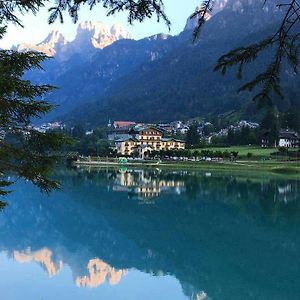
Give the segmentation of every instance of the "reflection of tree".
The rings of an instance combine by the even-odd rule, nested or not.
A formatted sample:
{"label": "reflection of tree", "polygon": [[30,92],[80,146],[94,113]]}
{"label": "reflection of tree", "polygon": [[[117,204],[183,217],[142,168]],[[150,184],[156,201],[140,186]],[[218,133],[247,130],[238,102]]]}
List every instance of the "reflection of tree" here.
{"label": "reflection of tree", "polygon": [[[75,280],[80,277],[79,284],[92,285],[91,277],[98,281],[97,271],[108,268],[95,266],[95,261],[91,263],[91,273],[86,263],[96,257],[103,261],[116,271],[133,268],[153,274],[170,274],[176,276],[180,281],[186,294],[195,298],[204,290],[212,299],[246,299],[251,297],[276,299],[287,298],[300,293],[300,288],[293,278],[299,278],[299,268],[290,262],[297,262],[300,249],[299,232],[300,211],[296,180],[276,180],[272,178],[257,179],[213,174],[209,176],[200,172],[151,171],[143,175],[148,179],[167,181],[173,180],[184,183],[187,192],[178,197],[173,194],[161,194],[152,206],[141,206],[138,202],[112,190],[119,172],[104,169],[95,171],[69,169],[59,171],[58,175],[63,184],[63,192],[55,196],[58,200],[44,201],[30,189],[26,198],[21,194],[22,186],[12,197],[19,197],[18,202],[13,198],[1,221],[1,230],[0,249],[20,251],[29,247],[34,251],[46,247],[52,251],[55,257],[71,267]],[[283,186],[289,191],[294,191],[294,200],[289,202],[274,200],[274,195],[281,195]]]}
{"label": "reflection of tree", "polygon": [[6,203],[0,200],[0,211],[4,209],[6,205]]}

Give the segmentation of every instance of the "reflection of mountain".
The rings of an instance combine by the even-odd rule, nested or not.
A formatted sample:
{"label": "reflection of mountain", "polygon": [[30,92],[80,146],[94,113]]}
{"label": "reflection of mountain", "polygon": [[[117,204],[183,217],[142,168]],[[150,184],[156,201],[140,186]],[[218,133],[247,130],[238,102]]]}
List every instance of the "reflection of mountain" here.
{"label": "reflection of mountain", "polygon": [[[300,181],[268,178],[258,179],[213,174],[209,177],[197,172],[145,171],[143,176],[159,181],[175,181],[184,183],[185,189],[180,198],[172,193],[161,193],[152,206],[140,205],[138,200],[112,190],[119,175],[118,170],[78,171],[72,169],[62,171],[57,175],[62,180],[63,188],[61,192],[53,194],[51,199],[41,197],[39,193],[26,184],[20,184],[18,191],[9,196],[9,205],[0,217],[0,250],[5,250],[11,253],[29,248],[33,254],[42,249],[51,249],[51,259],[57,271],[57,262],[61,261],[72,269],[74,279],[77,284],[90,286],[106,277],[110,281],[121,270],[134,268],[155,275],[173,275],[181,282],[185,294],[196,300],[203,290],[213,299],[293,299],[300,294],[300,288],[296,278],[300,277],[299,259],[300,245],[300,203],[298,185]],[[283,186],[292,186],[294,201],[274,201],[274,197]]]}
{"label": "reflection of mountain", "polygon": [[79,277],[76,278],[76,285],[80,287],[88,287],[93,288],[98,286],[102,284],[108,279],[108,280],[111,285],[115,285],[119,283],[121,279],[121,277],[127,274],[127,270],[116,270],[104,262],[99,259],[91,259],[88,264],[87,267],[89,274],[89,276]]}
{"label": "reflection of mountain", "polygon": [[[107,281],[112,285],[118,284],[123,276],[127,274],[127,270],[117,270],[112,267],[104,262],[97,258],[95,259],[90,259],[87,265],[88,274],[83,276],[76,276],[75,282],[78,287],[85,287],[94,288],[99,286]],[[26,263],[34,261],[42,265],[42,266],[51,277],[57,274],[62,268],[64,264],[62,260],[57,261],[59,262],[54,262],[53,259],[52,251],[46,248],[32,252],[30,249],[23,251],[13,251],[13,256],[16,261],[20,263]]]}
{"label": "reflection of mountain", "polygon": [[57,263],[55,264],[52,260],[52,251],[46,248],[33,252],[31,252],[29,248],[25,252],[14,251],[13,255],[15,260],[20,263],[27,263],[33,261],[34,261],[42,265],[43,267],[47,272],[49,276],[53,276],[56,275],[63,266],[63,262],[61,260]]}

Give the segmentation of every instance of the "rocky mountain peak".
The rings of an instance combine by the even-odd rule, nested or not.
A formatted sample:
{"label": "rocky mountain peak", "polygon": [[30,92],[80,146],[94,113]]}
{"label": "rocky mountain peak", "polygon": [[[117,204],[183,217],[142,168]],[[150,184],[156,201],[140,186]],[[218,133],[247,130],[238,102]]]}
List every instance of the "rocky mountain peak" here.
{"label": "rocky mountain peak", "polygon": [[18,51],[26,51],[30,50],[35,51],[42,52],[49,56],[55,56],[64,59],[75,53],[80,53],[85,54],[95,49],[102,49],[121,39],[132,39],[131,35],[119,25],[114,25],[110,28],[101,22],[84,21],[78,25],[76,36],[73,41],[69,42],[66,39],[60,32],[56,30],[51,32],[42,42],[35,45],[34,44],[24,43],[12,48]]}
{"label": "rocky mountain peak", "polygon": [[33,45],[28,43],[24,43],[19,45],[15,47],[19,52],[31,50],[35,51],[42,52],[49,56],[55,56],[67,43],[67,41],[63,35],[58,31],[52,31],[46,38],[45,40],[40,43],[36,45]]}
{"label": "rocky mountain peak", "polygon": [[132,36],[127,32],[119,25],[114,25],[110,28],[101,22],[96,22],[86,21],[79,24],[76,37],[73,43],[78,45],[81,44],[92,44],[94,48],[102,49],[108,46],[114,42],[121,39],[132,39]]}
{"label": "rocky mountain peak", "polygon": [[39,44],[37,45],[44,45],[46,44],[52,47],[54,47],[59,44],[60,45],[64,45],[68,42],[67,41],[65,38],[59,31],[55,30],[50,33],[49,34],[45,40]]}

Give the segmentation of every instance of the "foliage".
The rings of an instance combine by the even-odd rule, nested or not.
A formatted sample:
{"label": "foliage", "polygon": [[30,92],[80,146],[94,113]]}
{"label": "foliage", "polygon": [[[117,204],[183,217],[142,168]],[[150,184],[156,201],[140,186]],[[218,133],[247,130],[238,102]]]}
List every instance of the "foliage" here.
{"label": "foliage", "polygon": [[264,130],[268,137],[270,146],[271,145],[274,145],[275,143],[278,139],[280,126],[278,114],[274,109],[269,109],[266,114],[261,123],[261,125],[260,127],[263,132]]}
{"label": "foliage", "polygon": [[300,128],[300,114],[299,110],[292,107],[291,107],[283,114],[281,123],[282,123],[281,127],[284,128],[288,128],[296,131],[299,132]]}
{"label": "foliage", "polygon": [[266,103],[271,105],[274,94],[282,98],[283,98],[280,79],[282,72],[282,66],[285,59],[291,67],[293,72],[297,74],[297,70],[299,63],[299,44],[300,42],[298,28],[300,17],[299,12],[300,6],[297,0],[291,0],[286,3],[281,3],[276,6],[283,11],[283,17],[280,25],[276,32],[273,35],[251,45],[237,48],[220,57],[215,68],[216,71],[221,71],[224,75],[226,72],[228,67],[238,66],[237,77],[241,78],[245,65],[250,63],[257,59],[258,55],[264,53],[265,50],[270,48],[274,50],[274,57],[271,63],[267,66],[265,70],[259,74],[252,80],[243,85],[238,91],[251,91],[258,87],[261,87],[261,91],[256,94],[253,99],[255,101],[261,106]]}
{"label": "foliage", "polygon": [[89,156],[100,156],[104,157],[106,156],[110,156],[114,154],[110,148],[109,143],[107,139],[106,128],[97,128],[93,130],[91,134],[87,134],[83,127],[80,125],[76,125],[70,130],[64,131],[64,134],[74,139],[74,143],[70,144],[65,147],[65,151],[70,152],[75,152],[80,155]]}
{"label": "foliage", "polygon": [[208,136],[215,131],[215,129],[213,125],[211,124],[205,124],[203,128],[203,132],[204,136]]}
{"label": "foliage", "polygon": [[206,21],[209,14],[210,12],[211,14],[213,10],[214,0],[204,0],[201,5],[197,8],[196,8],[195,12],[191,15],[190,19],[198,18],[198,23],[194,30],[193,34],[193,38],[194,42],[198,40],[199,39],[200,33],[202,27]]}
{"label": "foliage", "polygon": [[190,126],[188,131],[187,132],[186,139],[186,143],[187,147],[191,147],[192,148],[198,146],[200,141],[200,136],[198,132],[198,122],[197,124],[196,122],[191,125]]}
{"label": "foliage", "polygon": [[238,130],[229,129],[228,134],[228,135],[225,140],[226,144],[231,146],[236,145],[259,145],[260,143],[260,134],[259,130],[255,129],[251,129],[245,126]]}
{"label": "foliage", "polygon": [[[128,13],[128,21],[131,25],[135,21],[143,22],[146,18],[150,18],[155,15],[158,21],[163,20],[169,28],[170,26],[170,22],[164,11],[164,4],[162,0],[141,0],[137,1],[129,0],[57,0],[49,10],[50,14],[49,23],[53,23],[58,17],[61,22],[63,22],[63,14],[66,10],[74,22],[77,22],[80,8],[84,5],[88,5],[91,10],[98,4],[101,4],[104,8],[108,10],[108,15],[112,15],[118,12],[124,11]],[[16,15],[16,10],[23,14],[28,12],[37,13],[40,8],[44,7],[48,0],[13,0],[9,1],[5,0],[0,0],[0,15],[8,21],[11,21],[20,25],[22,24],[20,19]]]}
{"label": "foliage", "polygon": [[[61,145],[67,141],[63,135],[54,133],[41,133],[34,130],[30,126],[32,118],[37,118],[47,113],[52,107],[43,98],[45,94],[53,90],[53,87],[46,85],[33,85],[28,81],[23,79],[24,72],[29,70],[41,68],[41,64],[46,58],[45,54],[32,52],[24,53],[20,53],[10,50],[0,50],[0,131],[1,135],[0,142],[0,195],[5,195],[8,193],[7,189],[17,178],[23,178],[30,181],[46,192],[58,187],[58,183],[49,179],[49,170],[55,164]],[[19,20],[9,13],[9,8],[14,1],[3,3],[3,0],[0,4],[0,18],[4,21],[12,21],[19,24]],[[23,10],[34,9],[29,3],[24,2]],[[0,39],[5,32],[5,26],[0,27]],[[11,180],[8,176],[13,176]]]}

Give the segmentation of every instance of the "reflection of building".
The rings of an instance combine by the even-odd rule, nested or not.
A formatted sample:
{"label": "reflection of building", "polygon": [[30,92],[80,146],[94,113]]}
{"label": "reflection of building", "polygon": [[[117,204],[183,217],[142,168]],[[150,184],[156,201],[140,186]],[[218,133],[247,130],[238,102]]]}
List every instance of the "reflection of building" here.
{"label": "reflection of building", "polygon": [[[122,277],[129,272],[126,270],[119,270],[115,269],[108,264],[98,258],[90,260],[87,265],[88,275],[80,276],[76,276],[75,282],[78,287],[83,287],[94,288],[108,281],[112,285],[117,285],[120,281]],[[35,262],[41,264],[48,274],[49,276],[53,276],[57,274],[62,268],[64,264],[62,260],[60,260],[57,262],[54,261],[52,251],[44,247],[43,249],[33,252],[29,249],[23,252],[15,251],[13,255],[15,260],[20,263],[24,263]]]}
{"label": "reflection of building", "polygon": [[280,201],[284,201],[282,202],[287,203],[293,201],[297,199],[298,190],[297,185],[293,185],[292,183],[287,183],[289,184],[278,184],[277,188],[278,194],[274,194],[274,199]]}
{"label": "reflection of building", "polygon": [[141,200],[147,200],[158,197],[162,193],[172,193],[181,194],[185,186],[184,181],[181,181],[173,179],[159,178],[159,174],[152,172],[144,170],[130,170],[118,173],[113,186],[113,190],[117,192],[127,192],[132,197],[136,197]]}
{"label": "reflection of building", "polygon": [[143,187],[138,187],[134,189],[134,194],[138,196],[138,198],[143,199],[150,199],[155,198],[159,196],[161,191],[159,187],[160,186],[141,186]]}
{"label": "reflection of building", "polygon": [[279,182],[281,181],[275,182],[276,181],[272,182],[273,181],[267,182],[262,182],[261,185],[261,192],[266,193],[271,193],[272,195],[272,200],[274,203],[277,202],[282,202],[286,204],[290,202],[296,201],[299,197],[299,193],[298,182],[296,181],[292,181],[293,180],[286,182],[287,181]]}

